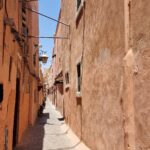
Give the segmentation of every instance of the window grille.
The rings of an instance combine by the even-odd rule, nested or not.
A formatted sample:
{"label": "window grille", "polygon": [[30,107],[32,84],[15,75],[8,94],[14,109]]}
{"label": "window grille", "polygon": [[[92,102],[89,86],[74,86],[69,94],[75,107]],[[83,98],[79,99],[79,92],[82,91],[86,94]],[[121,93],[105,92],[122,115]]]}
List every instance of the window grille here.
{"label": "window grille", "polygon": [[22,1],[21,5],[22,5],[21,7],[21,11],[20,15],[21,19],[20,30],[21,34],[22,46],[24,54],[27,55],[28,53],[28,43],[27,45],[28,38],[28,34],[29,32],[27,22],[27,11],[25,7],[26,7],[26,2],[23,0]]}

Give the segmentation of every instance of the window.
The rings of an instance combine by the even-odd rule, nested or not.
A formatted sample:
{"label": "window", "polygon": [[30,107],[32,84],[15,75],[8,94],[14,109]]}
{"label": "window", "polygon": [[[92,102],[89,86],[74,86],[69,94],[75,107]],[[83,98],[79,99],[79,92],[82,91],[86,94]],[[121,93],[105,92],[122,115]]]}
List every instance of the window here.
{"label": "window", "polygon": [[81,63],[78,63],[77,66],[77,92],[80,92],[81,90]]}
{"label": "window", "polygon": [[83,13],[84,4],[85,0],[76,0],[76,20],[77,26],[79,22]]}
{"label": "window", "polygon": [[69,75],[68,71],[65,75],[65,78],[66,84],[69,84]]}
{"label": "window", "polygon": [[10,57],[9,68],[9,77],[8,81],[10,82],[11,80],[11,76],[12,64],[12,59],[13,61],[12,57]]}
{"label": "window", "polygon": [[0,103],[2,103],[3,99],[3,84],[0,84]]}
{"label": "window", "polygon": [[78,10],[81,4],[81,0],[77,0],[77,10]]}

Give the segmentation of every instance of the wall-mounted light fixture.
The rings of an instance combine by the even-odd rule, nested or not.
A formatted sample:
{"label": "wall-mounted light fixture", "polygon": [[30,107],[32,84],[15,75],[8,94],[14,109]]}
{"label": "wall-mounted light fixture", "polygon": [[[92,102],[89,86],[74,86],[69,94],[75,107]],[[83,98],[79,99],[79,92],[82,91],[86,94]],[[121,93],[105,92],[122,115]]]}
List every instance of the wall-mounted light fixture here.
{"label": "wall-mounted light fixture", "polygon": [[36,44],[34,45],[35,49],[35,56],[37,51],[40,52],[39,61],[40,61],[44,64],[47,63],[48,57],[46,54],[46,52],[42,50],[39,50],[39,48],[42,48],[42,45]]}
{"label": "wall-mounted light fixture", "polygon": [[50,58],[45,54],[43,54],[39,56],[39,61],[42,61],[43,64],[47,63],[48,58]]}

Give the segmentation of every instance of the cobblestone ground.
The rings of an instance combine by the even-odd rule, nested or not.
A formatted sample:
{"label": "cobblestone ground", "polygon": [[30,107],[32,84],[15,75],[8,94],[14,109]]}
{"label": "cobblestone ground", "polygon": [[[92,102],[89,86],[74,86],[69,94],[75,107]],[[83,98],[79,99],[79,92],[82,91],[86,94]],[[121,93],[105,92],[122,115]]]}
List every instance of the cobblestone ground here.
{"label": "cobblestone ground", "polygon": [[46,101],[46,106],[44,112],[44,113],[37,121],[37,122],[34,127],[29,128],[27,132],[26,132],[22,141],[24,141],[22,143],[15,148],[15,150],[89,150],[74,134],[65,123],[64,121],[60,121],[59,118],[63,118],[62,117],[58,111],[57,112],[54,106],[53,106],[49,100]]}

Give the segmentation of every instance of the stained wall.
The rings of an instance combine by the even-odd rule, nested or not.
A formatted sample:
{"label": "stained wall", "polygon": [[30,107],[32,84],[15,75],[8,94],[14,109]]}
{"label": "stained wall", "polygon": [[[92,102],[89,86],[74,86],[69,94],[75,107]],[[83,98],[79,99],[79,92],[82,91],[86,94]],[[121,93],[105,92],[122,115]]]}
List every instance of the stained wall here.
{"label": "stained wall", "polygon": [[[126,0],[122,1],[118,0],[114,1],[106,0],[91,0],[81,1],[85,3],[77,11],[77,6],[76,1],[62,0],[61,3],[61,16],[59,20],[71,26],[69,27],[62,25],[55,32],[64,37],[68,37],[68,40],[63,39],[62,42],[57,44],[58,50],[55,60],[59,59],[57,56],[62,55],[62,66],[64,86],[64,97],[63,110],[66,121],[80,139],[90,148],[94,150],[108,150],[112,149],[117,150],[147,150],[150,148],[149,131],[149,109],[150,111],[149,96],[149,59],[149,8],[150,2],[147,0]],[[77,87],[77,66],[79,62],[81,65],[81,92],[78,94]],[[68,71],[69,75],[69,83],[66,84],[66,80],[65,76]],[[55,67],[52,62],[52,66],[57,73],[59,67]],[[63,53],[58,52],[61,49]]]}
{"label": "stained wall", "polygon": [[[31,45],[25,50],[22,45],[22,29],[20,25],[22,21],[20,12],[21,10],[21,2],[17,1],[7,1],[7,3],[3,1],[2,9],[1,7],[0,12],[0,32],[1,30],[0,39],[0,84],[3,84],[3,99],[0,105],[0,149],[5,149],[12,150],[13,146],[14,136],[14,130],[16,129],[17,134],[16,139],[16,144],[20,143],[25,130],[26,130],[30,123],[29,116],[33,116],[31,121],[33,125],[37,115],[37,111],[39,106],[38,101],[38,90],[36,97],[37,97],[36,102],[31,105],[30,104],[35,98],[29,99],[30,93],[33,93],[34,89],[37,89],[38,77],[38,54],[36,57],[37,66],[33,67],[36,69],[34,70],[28,67],[33,64],[33,57],[34,49],[33,45],[37,43],[38,45],[38,41],[32,41],[31,43],[27,42],[26,45]],[[38,15],[33,21],[29,17],[28,13],[27,13],[26,22],[27,26],[30,24],[34,24],[34,29],[34,33],[38,35],[38,26],[35,26],[36,21],[38,25]],[[18,91],[15,90],[17,89],[16,82],[19,78],[19,87],[20,87]],[[30,78],[34,81],[33,89],[31,89]],[[34,8],[38,10],[38,3],[34,1]],[[29,30],[31,32],[33,29],[33,25]],[[32,113],[28,109],[34,109]],[[15,125],[15,118],[17,121],[17,126]],[[33,7],[30,3],[28,7]],[[27,55],[26,51],[31,52]],[[17,101],[17,96],[18,97],[18,104]],[[17,115],[16,117],[15,112]]]}

